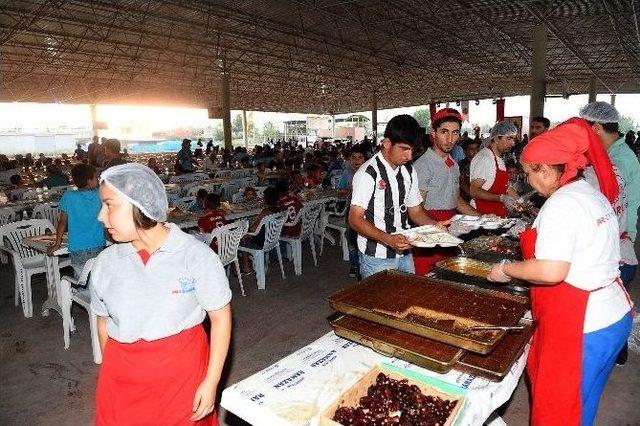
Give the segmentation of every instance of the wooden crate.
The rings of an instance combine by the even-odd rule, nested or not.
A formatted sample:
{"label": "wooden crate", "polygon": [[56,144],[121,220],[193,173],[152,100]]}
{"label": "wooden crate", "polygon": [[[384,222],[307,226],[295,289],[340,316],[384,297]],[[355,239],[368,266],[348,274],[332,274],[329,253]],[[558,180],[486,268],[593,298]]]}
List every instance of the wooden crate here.
{"label": "wooden crate", "polygon": [[409,384],[418,386],[423,394],[429,396],[436,396],[446,400],[453,400],[458,401],[451,413],[444,426],[449,426],[453,424],[462,407],[464,401],[463,397],[442,392],[426,384],[412,380],[408,378],[384,368],[383,366],[378,366],[373,368],[368,372],[357,382],[343,393],[331,404],[324,410],[320,417],[319,426],[341,426],[340,424],[332,420],[333,416],[338,408],[343,406],[354,407],[359,406],[359,399],[367,394],[368,388],[375,383],[377,377],[380,372],[395,380],[400,380],[407,379]]}

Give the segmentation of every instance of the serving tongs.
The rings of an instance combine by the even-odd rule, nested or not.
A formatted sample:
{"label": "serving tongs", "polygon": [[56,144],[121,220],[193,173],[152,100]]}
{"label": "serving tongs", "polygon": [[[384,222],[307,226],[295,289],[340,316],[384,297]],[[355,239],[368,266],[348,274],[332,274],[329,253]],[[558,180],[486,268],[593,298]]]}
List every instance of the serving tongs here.
{"label": "serving tongs", "polygon": [[524,326],[520,325],[516,326],[473,326],[468,329],[476,331],[491,330],[512,331],[520,331],[524,330]]}

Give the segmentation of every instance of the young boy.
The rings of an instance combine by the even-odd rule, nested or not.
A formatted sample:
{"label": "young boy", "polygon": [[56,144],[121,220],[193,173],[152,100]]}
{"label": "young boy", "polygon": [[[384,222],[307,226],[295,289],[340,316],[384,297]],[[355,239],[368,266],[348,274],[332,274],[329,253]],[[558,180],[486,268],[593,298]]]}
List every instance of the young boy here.
{"label": "young boy", "polygon": [[105,245],[104,227],[98,220],[98,215],[101,209],[101,203],[99,195],[95,168],[87,164],[78,164],[71,169],[72,178],[77,190],[69,190],[64,193],[59,203],[59,216],[55,242],[50,245],[47,252],[50,256],[60,247],[64,233],[68,230],[68,241],[71,265],[77,278],[80,274],[86,262],[100,253]]}
{"label": "young boy", "polygon": [[285,211],[287,215],[286,221],[282,229],[281,235],[289,237],[296,237],[300,235],[301,229],[301,220],[296,220],[303,205],[299,198],[291,191],[287,181],[282,180],[277,183],[276,188],[279,194],[278,207],[280,211]]}
{"label": "young boy", "polygon": [[[211,233],[216,228],[226,225],[228,223],[220,209],[221,200],[219,194],[211,193],[206,195],[204,202],[205,214],[198,219],[198,227],[202,233]],[[212,240],[210,247],[217,252],[217,241]]]}
{"label": "young boy", "polygon": [[[360,167],[366,160],[364,152],[360,146],[353,146],[348,155],[348,165],[344,170],[336,189],[344,191],[349,198],[351,196],[353,176]],[[354,277],[359,279],[359,268],[357,242],[357,233],[351,229],[346,222],[347,230],[347,239],[349,246],[349,253],[350,267],[349,276]],[[345,216],[345,222],[349,215],[348,204]]]}
{"label": "young boy", "polygon": [[192,204],[192,205],[188,210],[189,212],[199,214],[205,212],[205,201],[208,195],[206,189],[200,188],[196,194],[196,202]]}

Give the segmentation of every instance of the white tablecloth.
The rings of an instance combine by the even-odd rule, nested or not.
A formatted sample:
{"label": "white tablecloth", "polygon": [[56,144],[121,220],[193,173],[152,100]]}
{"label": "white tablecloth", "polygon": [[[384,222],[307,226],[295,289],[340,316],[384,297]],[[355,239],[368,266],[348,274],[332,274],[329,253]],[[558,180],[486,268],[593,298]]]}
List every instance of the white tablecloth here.
{"label": "white tablecloth", "polygon": [[446,374],[438,374],[397,359],[385,357],[365,347],[337,336],[330,332],[314,342],[267,368],[224,390],[222,394],[221,406],[254,425],[303,425],[307,426],[316,425],[323,410],[345,390],[356,382],[371,368],[383,362],[411,370],[441,381],[454,386],[458,392],[466,392],[467,402],[456,423],[460,425],[482,425],[493,411],[505,403],[511,396],[516,387],[524,369],[528,347],[501,382],[494,382],[453,370]]}

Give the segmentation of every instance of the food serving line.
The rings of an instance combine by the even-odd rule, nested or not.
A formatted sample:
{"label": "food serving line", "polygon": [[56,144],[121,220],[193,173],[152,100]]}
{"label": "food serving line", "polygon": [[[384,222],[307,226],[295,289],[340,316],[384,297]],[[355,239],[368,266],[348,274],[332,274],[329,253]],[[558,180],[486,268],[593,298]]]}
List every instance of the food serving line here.
{"label": "food serving line", "polygon": [[[276,363],[224,390],[221,406],[254,425],[326,425],[349,424],[357,418],[383,416],[379,407],[393,407],[406,396],[400,390],[404,379],[421,391],[430,408],[423,412],[421,407],[403,411],[425,416],[415,424],[475,425],[500,425],[505,423],[492,413],[510,398],[524,370],[530,342],[535,326],[530,317],[528,291],[520,286],[500,287],[486,281],[490,261],[519,258],[519,249],[507,237],[509,228],[522,228],[523,222],[512,219],[472,219],[468,217],[456,217],[450,227],[458,237],[429,226],[403,232],[417,247],[460,246],[463,256],[447,259],[438,263],[434,272],[425,277],[393,271],[380,272],[331,296],[328,301],[336,313],[330,320],[333,331]],[[376,395],[386,395],[394,388],[399,396],[388,396],[386,401],[376,401]]]}

